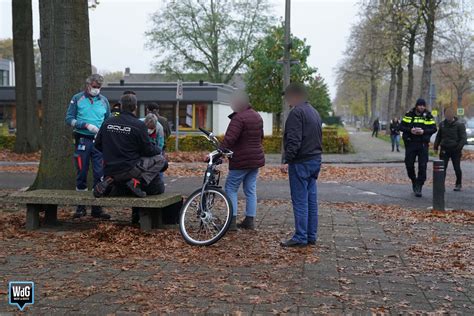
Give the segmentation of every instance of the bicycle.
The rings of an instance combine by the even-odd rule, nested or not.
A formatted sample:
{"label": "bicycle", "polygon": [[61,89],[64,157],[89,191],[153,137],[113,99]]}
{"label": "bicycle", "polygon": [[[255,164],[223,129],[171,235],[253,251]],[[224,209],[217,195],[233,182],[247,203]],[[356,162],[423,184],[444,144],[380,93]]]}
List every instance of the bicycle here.
{"label": "bicycle", "polygon": [[224,236],[229,228],[231,221],[233,212],[232,204],[228,196],[219,185],[220,177],[220,172],[216,167],[223,163],[223,158],[231,158],[233,153],[231,150],[221,150],[219,147],[219,141],[213,134],[201,128],[198,128],[212,144],[216,149],[208,154],[208,162],[204,178],[202,187],[193,192],[186,200],[180,212],[179,226],[181,235],[189,245],[208,246],[215,243]]}

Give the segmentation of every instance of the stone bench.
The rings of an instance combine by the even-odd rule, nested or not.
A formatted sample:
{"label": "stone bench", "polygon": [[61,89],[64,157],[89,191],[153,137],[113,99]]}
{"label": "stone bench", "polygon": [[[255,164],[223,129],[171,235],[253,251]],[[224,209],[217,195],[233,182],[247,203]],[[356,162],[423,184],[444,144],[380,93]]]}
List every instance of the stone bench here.
{"label": "stone bench", "polygon": [[182,196],[178,194],[168,193],[141,198],[131,197],[111,197],[95,198],[90,191],[82,192],[71,190],[34,190],[24,192],[14,193],[3,198],[3,201],[13,203],[26,205],[26,229],[31,230],[39,228],[40,224],[39,215],[41,211],[45,211],[44,222],[47,225],[53,225],[57,223],[57,209],[58,205],[74,206],[79,205],[111,207],[131,207],[139,210],[140,220],[140,228],[145,231],[149,231],[153,228],[164,228],[164,217],[177,217],[182,204]]}

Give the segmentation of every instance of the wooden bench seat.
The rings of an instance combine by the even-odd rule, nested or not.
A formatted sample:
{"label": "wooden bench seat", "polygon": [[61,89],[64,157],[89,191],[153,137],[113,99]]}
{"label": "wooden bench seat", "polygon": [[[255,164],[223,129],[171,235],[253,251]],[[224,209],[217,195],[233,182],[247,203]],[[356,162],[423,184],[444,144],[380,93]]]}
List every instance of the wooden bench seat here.
{"label": "wooden bench seat", "polygon": [[112,207],[130,207],[133,209],[139,209],[140,219],[140,229],[147,231],[153,228],[159,228],[163,227],[163,219],[164,213],[168,210],[177,213],[182,205],[182,196],[178,194],[168,193],[141,198],[131,197],[111,197],[95,198],[89,190],[89,192],[69,190],[34,190],[32,191],[20,192],[9,195],[3,198],[3,201],[13,203],[26,205],[26,228],[30,230],[40,228],[39,213],[43,210],[45,213],[44,224],[53,224],[57,222],[57,209],[58,205],[74,206],[78,205]]}

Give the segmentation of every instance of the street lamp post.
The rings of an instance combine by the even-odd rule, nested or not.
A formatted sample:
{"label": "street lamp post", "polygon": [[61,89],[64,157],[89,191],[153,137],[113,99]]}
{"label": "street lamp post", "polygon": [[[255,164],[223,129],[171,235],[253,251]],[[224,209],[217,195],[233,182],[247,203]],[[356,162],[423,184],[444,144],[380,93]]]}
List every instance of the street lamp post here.
{"label": "street lamp post", "polygon": [[[283,62],[283,92],[286,88],[290,83],[290,63],[291,35],[290,31],[291,5],[291,0],[286,0],[285,7],[285,21],[284,28],[285,32],[284,37],[284,54],[282,64]],[[289,108],[288,104],[286,102],[284,96],[282,99],[281,129],[284,134],[286,120],[288,116]],[[284,158],[284,153],[283,136],[282,139],[281,149],[282,159],[282,163]]]}

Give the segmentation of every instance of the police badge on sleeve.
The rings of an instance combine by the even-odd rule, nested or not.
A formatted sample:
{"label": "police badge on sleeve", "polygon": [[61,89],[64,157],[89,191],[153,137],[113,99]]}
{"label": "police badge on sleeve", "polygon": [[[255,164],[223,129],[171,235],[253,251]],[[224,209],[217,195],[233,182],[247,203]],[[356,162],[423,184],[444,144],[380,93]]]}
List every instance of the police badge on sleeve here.
{"label": "police badge on sleeve", "polygon": [[16,305],[22,312],[25,306],[30,304],[34,304],[34,282],[24,281],[10,281],[9,284],[9,293],[8,291],[9,299],[9,305]]}

